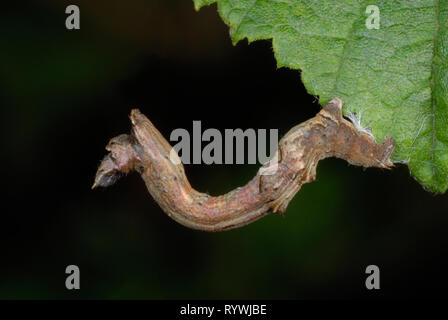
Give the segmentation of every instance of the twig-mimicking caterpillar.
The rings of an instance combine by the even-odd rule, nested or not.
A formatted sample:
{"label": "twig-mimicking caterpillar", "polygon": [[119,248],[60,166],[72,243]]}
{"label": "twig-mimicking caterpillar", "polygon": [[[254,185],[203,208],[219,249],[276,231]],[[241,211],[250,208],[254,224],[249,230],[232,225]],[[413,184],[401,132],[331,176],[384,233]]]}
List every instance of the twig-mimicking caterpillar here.
{"label": "twig-mimicking caterpillar", "polygon": [[171,161],[170,155],[172,148],[150,121],[137,109],[132,110],[130,117],[133,126],[131,135],[124,134],[111,139],[106,148],[110,153],[102,160],[96,175],[93,187],[101,186],[106,187],[112,185],[123,174],[133,171],[139,172],[146,184],[148,191],[160,206],[171,218],[188,227],[206,231],[221,231],[244,226],[270,213],[284,213],[290,201],[304,184],[315,180],[317,163],[321,160],[328,157],[342,158],[354,165],[390,169],[393,165],[390,159],[395,143],[389,136],[379,145],[370,133],[357,129],[350,121],[343,118],[342,111],[343,102],[335,97],[314,117],[294,127],[280,140],[277,152],[274,158],[278,161],[276,170],[270,176],[262,173],[270,169],[272,162],[262,166],[255,177],[244,186],[221,196],[214,197],[194,190],[188,181],[182,163]]}

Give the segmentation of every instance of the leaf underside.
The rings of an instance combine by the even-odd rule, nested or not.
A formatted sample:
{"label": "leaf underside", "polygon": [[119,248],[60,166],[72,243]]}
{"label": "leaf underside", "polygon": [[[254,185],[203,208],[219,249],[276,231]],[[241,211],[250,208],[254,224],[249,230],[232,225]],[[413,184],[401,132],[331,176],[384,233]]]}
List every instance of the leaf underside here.
{"label": "leaf underside", "polygon": [[[448,99],[447,95],[448,83],[448,0],[319,0],[194,0],[196,9],[217,1],[219,14],[229,27],[233,44],[247,37],[249,42],[261,39],[272,39],[274,51],[278,66],[301,70],[302,80],[309,93],[318,96],[322,106],[335,96],[345,101],[344,113],[356,112],[362,126],[369,126],[378,142],[390,135],[397,142],[392,161],[407,164],[413,176],[426,188],[433,192],[444,192],[448,187]],[[380,11],[380,29],[369,29],[365,26],[369,13],[365,12],[368,5],[376,5]]]}

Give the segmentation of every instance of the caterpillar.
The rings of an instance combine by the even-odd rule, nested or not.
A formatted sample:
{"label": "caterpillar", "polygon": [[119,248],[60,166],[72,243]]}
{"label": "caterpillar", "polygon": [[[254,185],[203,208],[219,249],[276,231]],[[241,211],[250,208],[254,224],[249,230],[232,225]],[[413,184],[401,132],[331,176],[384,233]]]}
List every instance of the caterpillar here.
{"label": "caterpillar", "polygon": [[244,186],[235,189],[223,195],[214,197],[194,190],[186,177],[184,167],[180,161],[172,161],[173,149],[148,118],[137,109],[131,111],[130,118],[132,125],[131,134],[123,134],[111,139],[106,147],[109,152],[101,162],[97,171],[93,187],[107,187],[113,184],[123,175],[133,171],[139,172],[149,192],[165,213],[176,221],[187,227],[200,230],[215,232],[241,227],[272,213],[283,214],[291,200],[304,184],[315,180],[317,163],[324,158],[335,157],[343,159],[354,165],[389,169],[393,167],[390,157],[395,147],[395,141],[390,137],[386,137],[382,143],[378,144],[370,133],[360,129],[350,121],[345,119],[342,114],[343,100],[334,98],[314,117],[292,128],[279,142],[277,151],[272,160],[262,166],[253,179]]}

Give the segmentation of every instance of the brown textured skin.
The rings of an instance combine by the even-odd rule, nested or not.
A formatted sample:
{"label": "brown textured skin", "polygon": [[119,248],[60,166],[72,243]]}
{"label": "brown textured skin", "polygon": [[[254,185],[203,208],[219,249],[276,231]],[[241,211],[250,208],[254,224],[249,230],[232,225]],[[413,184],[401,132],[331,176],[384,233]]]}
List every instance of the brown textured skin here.
{"label": "brown textured skin", "polygon": [[367,167],[375,167],[388,169],[393,166],[390,157],[394,148],[394,141],[388,137],[381,144],[377,144],[371,136],[355,128],[352,123],[342,117],[343,102],[335,97],[313,118],[294,127],[280,140],[277,153],[278,161],[277,171],[270,175],[260,174],[272,164],[265,164],[253,179],[244,186],[216,198],[194,190],[188,182],[182,164],[175,164],[169,159],[172,148],[150,121],[138,110],[132,110],[130,117],[133,126],[132,135],[121,135],[110,140],[106,148],[110,152],[103,160],[99,167],[93,188],[97,186],[107,187],[115,182],[120,175],[134,170],[140,173],[151,195],[165,212],[176,221],[190,228],[208,231],[220,231],[240,227],[252,222],[270,213],[284,213],[290,201],[300,189],[303,184],[314,181],[316,176],[316,168],[319,160],[329,157],[336,157],[344,159],[352,164]]}

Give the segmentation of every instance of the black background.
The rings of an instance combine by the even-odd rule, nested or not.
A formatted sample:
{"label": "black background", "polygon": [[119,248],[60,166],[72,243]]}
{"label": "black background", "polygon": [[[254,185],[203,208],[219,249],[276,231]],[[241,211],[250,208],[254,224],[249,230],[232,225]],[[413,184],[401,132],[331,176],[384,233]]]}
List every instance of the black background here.
{"label": "black background", "polygon": [[[0,235],[0,299],[279,299],[413,297],[444,297],[446,287],[448,207],[447,195],[432,196],[411,178],[406,167],[400,164],[391,172],[373,169],[363,170],[336,159],[323,160],[318,169],[317,181],[302,188],[283,217],[270,216],[241,229],[215,234],[190,230],[169,219],[147,193],[142,180],[134,173],[110,188],[90,191],[93,178],[108,139],[129,130],[128,114],[135,106],[145,113],[167,138],[174,128],[192,129],[192,120],[201,120],[204,128],[278,128],[281,136],[297,124],[315,115],[320,109],[317,98],[306,93],[297,70],[277,69],[270,41],[245,42],[232,46],[227,28],[218,16],[214,5],[195,12],[191,1],[36,1],[3,3],[0,15],[1,47],[0,93],[3,184]],[[258,165],[186,165],[188,177],[195,189],[217,195],[243,184],[257,172]],[[65,30],[65,6],[76,3],[81,8],[81,31]],[[76,264],[81,268],[81,291],[65,290],[65,266]],[[379,265],[381,272],[381,290],[365,290],[365,268],[371,264]]]}

